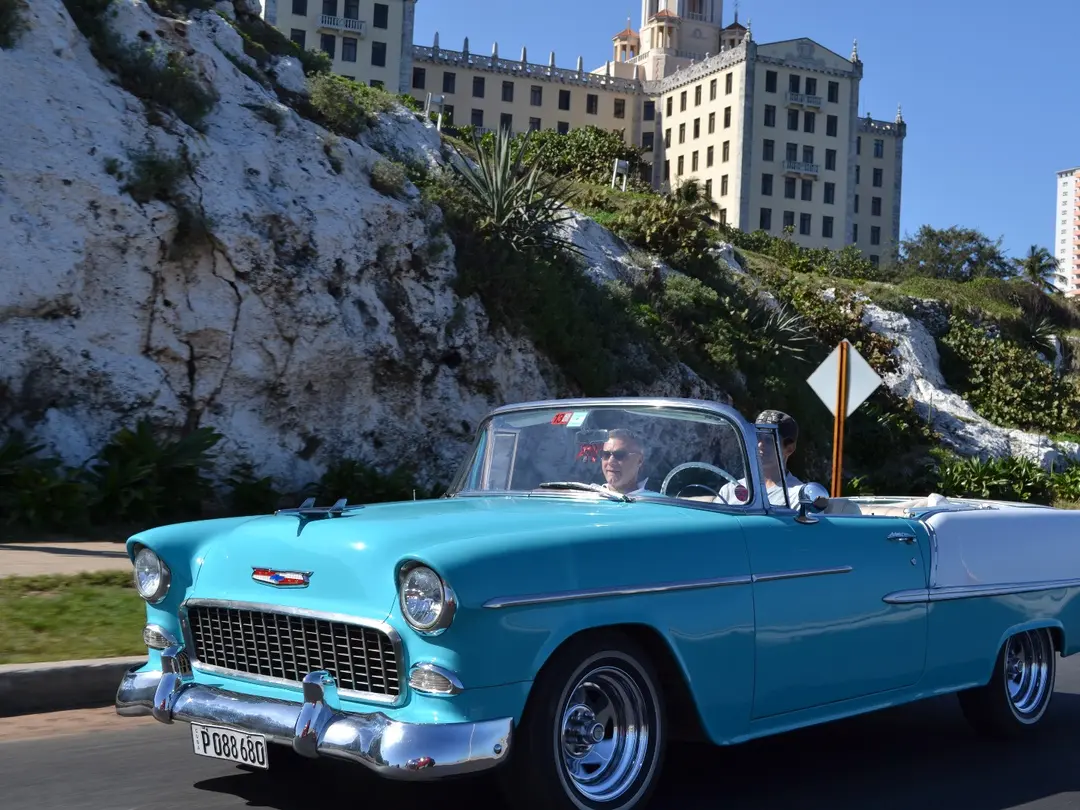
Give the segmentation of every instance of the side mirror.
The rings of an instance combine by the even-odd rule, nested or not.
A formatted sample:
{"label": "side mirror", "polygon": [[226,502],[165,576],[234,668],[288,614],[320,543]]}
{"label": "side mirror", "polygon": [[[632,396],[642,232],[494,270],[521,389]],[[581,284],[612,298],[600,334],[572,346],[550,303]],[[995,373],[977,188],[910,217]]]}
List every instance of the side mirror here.
{"label": "side mirror", "polygon": [[809,515],[810,512],[818,513],[824,511],[829,503],[828,493],[822,485],[812,482],[800,486],[798,493],[798,514],[795,519],[798,522],[808,524],[816,523],[817,519]]}

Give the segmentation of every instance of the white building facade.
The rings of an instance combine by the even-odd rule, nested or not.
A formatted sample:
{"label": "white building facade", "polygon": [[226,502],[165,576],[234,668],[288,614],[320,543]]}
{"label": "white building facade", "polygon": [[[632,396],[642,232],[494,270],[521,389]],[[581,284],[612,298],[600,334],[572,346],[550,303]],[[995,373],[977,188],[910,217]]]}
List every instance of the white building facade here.
{"label": "white building facade", "polygon": [[1056,286],[1069,296],[1080,295],[1080,167],[1057,172],[1054,241],[1054,255],[1058,262],[1058,274],[1055,280]]}

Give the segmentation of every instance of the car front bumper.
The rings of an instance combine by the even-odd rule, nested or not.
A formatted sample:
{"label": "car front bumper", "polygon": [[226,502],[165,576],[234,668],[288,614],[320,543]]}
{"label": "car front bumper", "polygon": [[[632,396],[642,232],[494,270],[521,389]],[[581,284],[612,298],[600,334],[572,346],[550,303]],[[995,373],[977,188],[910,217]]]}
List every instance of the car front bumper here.
{"label": "car front bumper", "polygon": [[513,725],[512,717],[474,723],[418,724],[395,721],[381,712],[365,713],[343,712],[338,704],[336,686],[326,671],[308,674],[303,681],[303,704],[248,695],[200,684],[176,670],[174,657],[162,655],[163,671],[138,671],[136,667],[125,673],[116,695],[116,712],[123,716],[151,715],[164,724],[179,721],[217,725],[264,736],[268,742],[289,746],[306,757],[326,756],[360,763],[383,777],[401,780],[430,780],[479,772],[499,765],[509,754]]}

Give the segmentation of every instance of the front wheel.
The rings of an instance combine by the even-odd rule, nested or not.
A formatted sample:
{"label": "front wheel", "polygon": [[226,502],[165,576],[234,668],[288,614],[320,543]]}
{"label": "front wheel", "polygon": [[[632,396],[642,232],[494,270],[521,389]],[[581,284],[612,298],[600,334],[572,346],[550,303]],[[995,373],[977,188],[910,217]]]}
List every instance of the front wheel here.
{"label": "front wheel", "polygon": [[963,691],[958,696],[964,716],[980,734],[997,737],[1015,737],[1030,732],[1044,716],[1052,699],[1056,676],[1056,656],[1051,631],[1047,627],[1019,633],[1007,639],[999,653],[991,679],[985,686]]}
{"label": "front wheel", "polygon": [[515,743],[502,784],[513,805],[546,810],[628,810],[645,806],[659,778],[668,737],[662,687],[648,655],[630,638],[620,633],[603,633],[574,640],[555,655],[539,674],[515,737]]}

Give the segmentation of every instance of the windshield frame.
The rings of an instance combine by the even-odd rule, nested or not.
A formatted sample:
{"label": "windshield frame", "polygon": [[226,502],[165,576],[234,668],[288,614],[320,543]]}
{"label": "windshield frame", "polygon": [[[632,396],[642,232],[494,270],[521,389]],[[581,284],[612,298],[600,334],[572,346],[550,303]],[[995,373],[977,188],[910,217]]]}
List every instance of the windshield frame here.
{"label": "windshield frame", "polygon": [[794,514],[796,509],[772,505],[764,495],[764,480],[756,448],[760,432],[767,429],[776,432],[776,425],[756,425],[731,406],[711,401],[686,398],[640,397],[611,397],[606,398],[566,398],[518,403],[501,406],[490,411],[477,427],[474,440],[450,484],[446,497],[517,497],[571,499],[593,502],[603,497],[586,491],[556,490],[551,491],[472,489],[465,488],[478,461],[485,465],[481,475],[488,475],[486,461],[493,445],[490,422],[498,416],[545,410],[578,410],[610,407],[642,410],[651,408],[703,414],[713,417],[719,416],[730,421],[737,432],[746,461],[752,498],[742,505],[702,502],[650,494],[633,494],[628,501],[655,503],[730,514]]}

